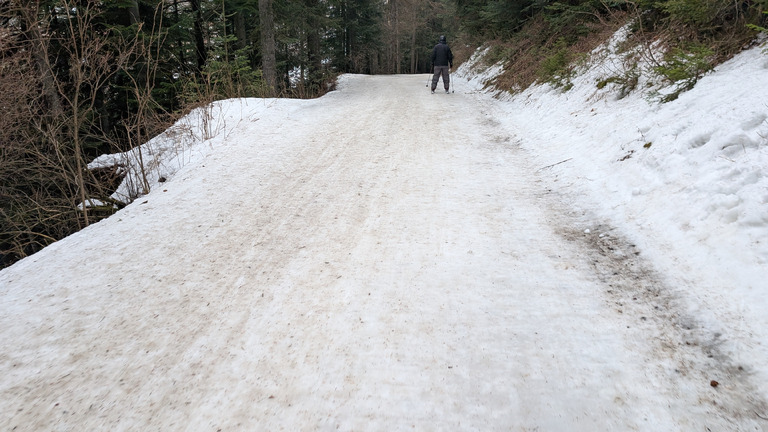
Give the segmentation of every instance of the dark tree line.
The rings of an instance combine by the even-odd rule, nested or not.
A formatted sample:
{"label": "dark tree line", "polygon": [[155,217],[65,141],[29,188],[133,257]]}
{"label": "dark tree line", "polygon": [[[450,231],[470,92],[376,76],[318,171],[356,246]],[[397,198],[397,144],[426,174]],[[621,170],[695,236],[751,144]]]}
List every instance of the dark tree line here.
{"label": "dark tree line", "polygon": [[705,38],[709,36],[724,36],[723,30],[733,26],[741,28],[749,24],[765,23],[766,19],[762,12],[768,10],[768,0],[453,0],[456,15],[460,18],[464,32],[483,38],[507,39],[516,33],[524,23],[533,17],[542,14],[560,31],[563,27],[573,26],[587,20],[600,19],[600,16],[618,10],[638,12],[643,25],[652,30],[663,28],[667,29],[674,28],[675,32],[696,38]]}

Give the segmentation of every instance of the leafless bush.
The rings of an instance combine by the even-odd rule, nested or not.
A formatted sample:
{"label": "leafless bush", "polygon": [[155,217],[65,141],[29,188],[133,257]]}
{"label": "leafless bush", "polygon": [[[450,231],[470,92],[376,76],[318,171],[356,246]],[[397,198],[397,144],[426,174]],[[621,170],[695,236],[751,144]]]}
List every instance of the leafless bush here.
{"label": "leafless bush", "polygon": [[131,57],[136,44],[126,44],[118,49],[109,46],[108,31],[95,31],[93,21],[98,15],[95,2],[78,3],[77,8],[69,0],[64,0],[58,12],[66,30],[57,33],[58,57],[50,54],[53,35],[49,29],[50,19],[40,10],[38,2],[5,2],[0,10],[0,106],[3,114],[0,118],[0,268],[80,229],[112,212],[111,206],[93,208],[81,203],[92,202],[92,196],[108,196],[99,173],[89,172],[86,168],[84,145],[88,141],[107,140],[107,133],[101,129],[98,107],[100,93],[110,79]]}

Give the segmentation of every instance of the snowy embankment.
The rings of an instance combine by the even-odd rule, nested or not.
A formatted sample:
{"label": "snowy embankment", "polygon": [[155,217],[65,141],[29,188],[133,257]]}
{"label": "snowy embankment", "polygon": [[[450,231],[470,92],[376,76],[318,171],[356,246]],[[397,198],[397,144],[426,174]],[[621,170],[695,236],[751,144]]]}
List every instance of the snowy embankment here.
{"label": "snowy embankment", "polygon": [[117,174],[125,177],[110,198],[126,204],[160,186],[185,166],[200,161],[214,148],[223,144],[232,132],[246,122],[257,121],[260,113],[276,103],[286,103],[275,99],[259,99],[257,103],[240,100],[219,101],[195,109],[161,134],[128,152],[102,155],[87,165],[92,170],[117,167]]}
{"label": "snowy embankment", "polygon": [[[653,255],[656,266],[680,285],[692,284],[697,291],[690,296],[703,302],[689,306],[700,325],[717,327],[716,318],[708,315],[707,308],[720,309],[721,318],[747,322],[759,332],[753,347],[734,342],[731,347],[733,356],[749,360],[751,350],[768,353],[768,160],[768,57],[764,45],[746,50],[702,78],[695,87],[672,102],[659,103],[654,95],[671,91],[655,83],[647,69],[640,75],[637,88],[626,96],[620,84],[610,84],[598,90],[598,82],[627,73],[627,55],[616,48],[625,36],[622,29],[609,42],[595,50],[586,65],[580,67],[572,80],[573,88],[565,92],[547,84],[535,85],[516,95],[498,93],[497,118],[515,132],[519,143],[540,163],[542,174],[550,178],[552,187],[576,205],[585,198],[595,204],[592,210],[630,236],[645,252]],[[479,91],[501,70],[501,65],[483,66],[481,51],[459,69],[458,75],[470,81],[471,87]],[[768,365],[759,368],[768,373]]]}
{"label": "snowy embankment", "polygon": [[[596,83],[624,72],[623,55],[615,52],[622,35],[620,31],[613,40],[595,50],[590,62],[578,70],[571,90],[564,92],[547,85],[536,85],[514,96],[500,96],[500,119],[518,132],[521,144],[546,163],[558,164],[550,168],[554,176],[561,177],[562,189],[582,193],[589,191],[608,211],[650,232],[675,236],[669,243],[685,242],[686,255],[693,253],[689,248],[694,245],[705,255],[697,258],[737,265],[732,270],[722,269],[721,273],[744,288],[764,287],[768,257],[768,90],[768,56],[758,47],[747,50],[703,77],[693,90],[684,93],[674,102],[660,103],[653,101],[653,92],[665,92],[641,75],[637,90],[622,98],[617,84],[609,84],[600,91]],[[479,90],[501,68],[480,66],[482,56],[476,56],[457,72],[469,81]]]}

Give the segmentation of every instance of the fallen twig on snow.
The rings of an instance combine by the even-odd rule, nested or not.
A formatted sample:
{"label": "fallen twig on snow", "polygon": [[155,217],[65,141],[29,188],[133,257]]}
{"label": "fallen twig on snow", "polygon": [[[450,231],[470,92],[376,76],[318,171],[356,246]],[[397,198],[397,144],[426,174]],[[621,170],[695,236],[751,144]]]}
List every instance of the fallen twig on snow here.
{"label": "fallen twig on snow", "polygon": [[541,168],[536,171],[536,172],[540,171],[544,169],[550,168],[555,166],[569,161],[573,159],[574,158],[569,158],[564,160]]}

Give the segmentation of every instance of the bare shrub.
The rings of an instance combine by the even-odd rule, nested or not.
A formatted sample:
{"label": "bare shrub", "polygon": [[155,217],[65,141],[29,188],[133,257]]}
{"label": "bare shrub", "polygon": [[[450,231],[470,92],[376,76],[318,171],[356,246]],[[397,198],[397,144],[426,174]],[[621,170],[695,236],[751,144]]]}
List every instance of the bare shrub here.
{"label": "bare shrub", "polygon": [[[38,2],[8,2],[0,12],[2,39],[0,46],[0,104],[3,114],[0,118],[0,254],[0,266],[5,266],[112,213],[112,206],[91,207],[85,203],[94,202],[93,197],[108,195],[101,175],[86,170],[86,148],[94,143],[109,141],[106,132],[102,130],[98,108],[102,90],[111,78],[129,58],[134,47],[130,44],[119,47],[110,46],[109,31],[96,29],[93,22],[99,14],[96,1],[79,2],[77,7],[65,0],[54,16],[61,21],[58,33],[51,31],[49,11],[40,11]],[[50,48],[55,42],[58,54],[53,55]]]}

